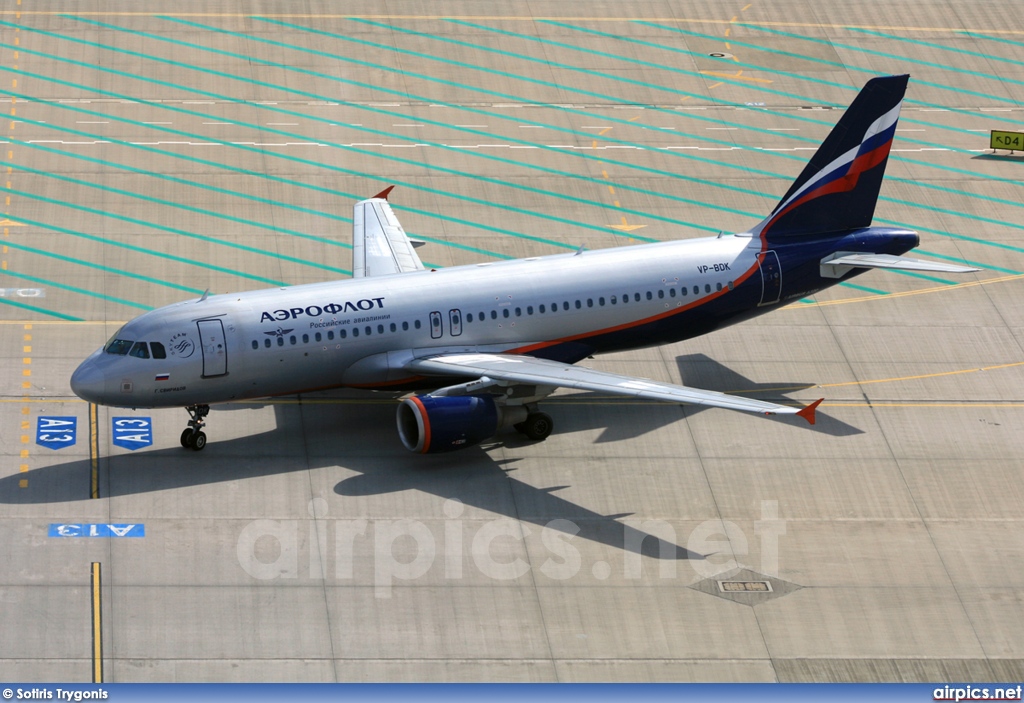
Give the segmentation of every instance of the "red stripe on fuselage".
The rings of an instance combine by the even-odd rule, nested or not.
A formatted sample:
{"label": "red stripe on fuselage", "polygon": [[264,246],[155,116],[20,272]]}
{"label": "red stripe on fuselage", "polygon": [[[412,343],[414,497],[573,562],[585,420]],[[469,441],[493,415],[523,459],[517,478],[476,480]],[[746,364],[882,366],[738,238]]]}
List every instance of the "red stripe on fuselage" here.
{"label": "red stripe on fuselage", "polygon": [[795,201],[791,203],[773,217],[771,221],[762,229],[761,238],[765,246],[767,234],[771,227],[783,217],[797,207],[819,197],[829,194],[852,191],[856,187],[860,174],[882,163],[888,157],[893,141],[891,137],[887,141],[869,152],[857,156],[850,164],[847,173],[805,194]]}

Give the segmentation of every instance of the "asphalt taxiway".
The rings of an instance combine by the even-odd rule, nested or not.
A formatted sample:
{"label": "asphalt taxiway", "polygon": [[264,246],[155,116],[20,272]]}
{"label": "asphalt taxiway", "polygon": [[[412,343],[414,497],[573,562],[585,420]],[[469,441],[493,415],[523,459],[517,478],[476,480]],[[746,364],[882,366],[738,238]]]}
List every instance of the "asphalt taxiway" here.
{"label": "asphalt taxiway", "polygon": [[[0,92],[8,110],[0,137],[4,170],[0,407],[0,679],[13,681],[1020,681],[1024,676],[1023,434],[1024,334],[1021,156],[987,150],[989,129],[1020,131],[1024,20],[1014,2],[824,3],[769,0],[725,6],[686,2],[559,3],[387,3],[303,3],[299,9],[254,17],[246,2],[42,6],[27,0],[0,10]],[[392,396],[341,392],[214,408],[203,453],[179,447],[185,412],[93,409],[69,392],[70,372],[126,320],[148,309],[198,295],[345,277],[350,269],[351,203],[395,183],[391,201],[427,264],[445,266],[744,230],[773,206],[864,82],[872,75],[907,72],[912,78],[875,221],[921,231],[921,257],[980,265],[982,272],[958,278],[874,272],[757,320],[682,344],[593,359],[593,367],[795,404],[825,396],[816,424],[562,392],[545,404],[557,431],[541,444],[506,435],[459,454],[422,458],[405,452],[396,436]],[[116,438],[125,426],[152,443]]]}

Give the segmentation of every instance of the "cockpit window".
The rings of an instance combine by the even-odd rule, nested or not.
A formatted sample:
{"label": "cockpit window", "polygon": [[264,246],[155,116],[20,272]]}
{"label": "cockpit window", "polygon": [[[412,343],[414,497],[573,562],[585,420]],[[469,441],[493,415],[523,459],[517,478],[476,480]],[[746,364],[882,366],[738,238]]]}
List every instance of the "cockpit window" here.
{"label": "cockpit window", "polygon": [[131,356],[146,359],[150,358],[148,346],[146,342],[136,342],[129,353]]}
{"label": "cockpit window", "polygon": [[113,339],[108,344],[105,350],[107,354],[124,355],[128,353],[132,346],[133,342],[129,340],[119,339]]}
{"label": "cockpit window", "polygon": [[166,353],[165,348],[163,344],[158,342],[151,342],[150,344],[152,355],[154,359],[166,359]]}

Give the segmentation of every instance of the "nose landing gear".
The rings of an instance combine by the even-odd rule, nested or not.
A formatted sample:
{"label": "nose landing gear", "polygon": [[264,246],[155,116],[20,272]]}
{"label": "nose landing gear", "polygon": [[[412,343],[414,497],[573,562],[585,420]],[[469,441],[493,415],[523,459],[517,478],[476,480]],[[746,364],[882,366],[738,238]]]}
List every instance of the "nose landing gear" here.
{"label": "nose landing gear", "polygon": [[185,407],[191,418],[186,429],[181,434],[180,440],[183,447],[192,449],[198,451],[202,450],[206,445],[207,439],[205,434],[201,429],[205,424],[204,418],[209,414],[210,409],[208,405],[194,405]]}

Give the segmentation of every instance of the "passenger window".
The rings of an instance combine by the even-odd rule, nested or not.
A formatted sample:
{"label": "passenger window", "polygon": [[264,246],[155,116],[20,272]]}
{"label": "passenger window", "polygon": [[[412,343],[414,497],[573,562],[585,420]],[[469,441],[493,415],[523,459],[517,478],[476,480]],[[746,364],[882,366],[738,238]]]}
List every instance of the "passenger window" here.
{"label": "passenger window", "polygon": [[[647,290],[646,295],[647,300],[652,300],[653,296],[652,292]],[[638,294],[637,294],[638,296],[640,295]]]}
{"label": "passenger window", "polygon": [[710,294],[711,290],[710,284],[705,284],[705,292]]}
{"label": "passenger window", "polygon": [[635,296],[634,298],[635,302],[640,302],[641,298],[641,296],[639,292],[637,292],[633,295]]}
{"label": "passenger window", "polygon": [[605,304],[605,298],[600,296],[598,300],[599,306],[604,306]]}
{"label": "passenger window", "polygon": [[[327,334],[327,339],[329,340],[333,340],[334,338],[334,332],[333,330],[329,330]],[[344,333],[344,330],[340,331]],[[341,336],[344,337],[344,335]]]}
{"label": "passenger window", "polygon": [[658,297],[659,299],[663,299],[665,296],[664,289],[659,289],[658,292]]}
{"label": "passenger window", "polygon": [[674,298],[675,296],[676,298],[676,290],[673,286],[672,288],[669,288],[669,296]]}
{"label": "passenger window", "polygon": [[[610,302],[613,306],[617,304],[617,296],[613,295],[610,298]],[[625,295],[623,298],[623,302],[626,302],[628,298]]]}
{"label": "passenger window", "polygon": [[546,310],[545,306],[544,304],[540,304],[539,307],[539,312],[540,314],[544,314]]}
{"label": "passenger window", "polygon": [[403,331],[407,331],[409,328],[408,322],[407,321],[403,321],[402,323],[402,327]]}
{"label": "passenger window", "polygon": [[734,290],[734,283],[733,281],[729,281],[727,285],[729,290],[731,291]]}
{"label": "passenger window", "polygon": [[352,328],[352,336],[354,337],[358,337],[359,335],[359,331],[357,327]]}
{"label": "passenger window", "polygon": [[[567,311],[570,309],[570,305],[568,301],[564,301],[563,304],[563,310]],[[579,307],[579,301],[577,301],[577,307]]]}
{"label": "passenger window", "polygon": [[295,345],[297,343],[297,339],[295,335],[290,335],[289,340],[289,341],[291,345]]}
{"label": "passenger window", "polygon": [[302,336],[302,340],[304,344],[308,344],[309,342],[309,335],[307,334],[303,334]]}
{"label": "passenger window", "polygon": [[397,330],[396,324],[394,323],[390,323],[390,327],[389,328],[392,333],[396,332]]}
{"label": "passenger window", "polygon": [[522,315],[522,311],[520,307],[516,307],[515,309],[515,313],[516,317],[520,317]]}
{"label": "passenger window", "polygon": [[699,286],[694,285],[693,290],[694,295],[699,295]]}
{"label": "passenger window", "polygon": [[472,323],[474,318],[473,313],[469,312],[471,313],[467,313],[466,318],[466,322],[468,323]]}
{"label": "passenger window", "polygon": [[581,301],[580,300],[576,300],[575,302],[575,306],[577,309],[581,309],[582,307]]}
{"label": "passenger window", "polygon": [[321,342],[322,340],[322,335],[320,332],[316,332],[314,338],[316,342]]}
{"label": "passenger window", "polygon": [[266,337],[264,340],[264,347],[266,348],[270,348],[272,343],[270,337]]}
{"label": "passenger window", "polygon": [[[347,336],[347,332],[345,329],[341,329],[338,333],[339,339],[345,339]],[[334,336],[333,332],[328,332],[328,340],[333,340]]]}
{"label": "passenger window", "polygon": [[277,345],[280,347],[284,345],[284,340],[283,336],[279,336],[278,338],[277,336]]}
{"label": "passenger window", "polygon": [[[165,348],[163,344],[158,342],[151,342],[150,346],[153,358],[158,359],[166,359],[166,353]],[[254,343],[254,349],[258,347],[258,344]]]}
{"label": "passenger window", "polygon": [[721,291],[722,289],[722,285],[719,281],[717,284],[716,282],[716,289],[717,291]]}
{"label": "passenger window", "polygon": [[259,346],[257,340],[253,340],[252,343],[252,349],[254,350],[258,350]]}
{"label": "passenger window", "polygon": [[680,292],[681,296],[686,297],[688,294],[688,289],[685,287],[681,287]]}
{"label": "passenger window", "polygon": [[509,309],[508,308],[504,308],[502,312],[504,318],[506,318],[510,317]]}
{"label": "passenger window", "polygon": [[145,359],[150,358],[148,347],[145,342],[136,342],[128,354],[134,357]]}
{"label": "passenger window", "polygon": [[414,325],[415,329],[420,329],[421,327],[421,321],[418,319],[414,321]]}
{"label": "passenger window", "polygon": [[130,340],[116,339],[109,343],[106,349],[106,353],[118,355],[126,355],[132,347],[132,343]]}
{"label": "passenger window", "polygon": [[365,327],[365,334],[368,336],[372,334],[372,329],[369,325]]}
{"label": "passenger window", "polygon": [[527,313],[528,315],[532,315],[534,314],[534,310],[533,306],[527,306]]}
{"label": "passenger window", "polygon": [[379,324],[377,328],[379,334],[383,334],[384,332],[384,326],[381,324]]}

